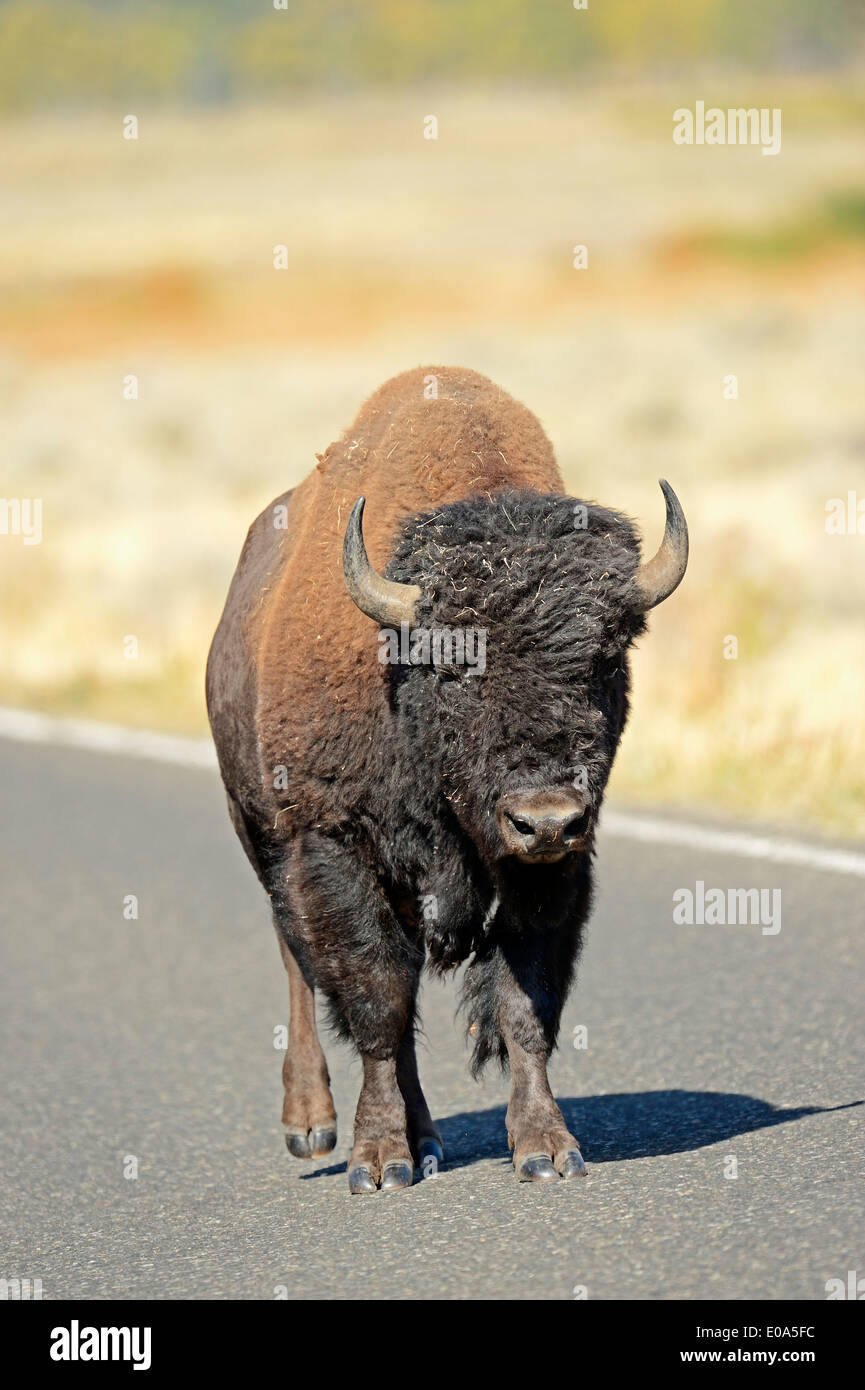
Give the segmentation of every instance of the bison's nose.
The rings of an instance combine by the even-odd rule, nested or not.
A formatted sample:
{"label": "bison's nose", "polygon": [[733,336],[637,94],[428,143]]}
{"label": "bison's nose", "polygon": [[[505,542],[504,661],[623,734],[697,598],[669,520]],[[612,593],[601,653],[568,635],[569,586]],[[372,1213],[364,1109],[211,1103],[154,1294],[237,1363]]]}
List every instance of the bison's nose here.
{"label": "bison's nose", "polygon": [[527,862],[552,862],[583,846],[591,823],[591,808],[585,795],[572,788],[507,793],[500,798],[496,811],[496,821],[507,852]]}

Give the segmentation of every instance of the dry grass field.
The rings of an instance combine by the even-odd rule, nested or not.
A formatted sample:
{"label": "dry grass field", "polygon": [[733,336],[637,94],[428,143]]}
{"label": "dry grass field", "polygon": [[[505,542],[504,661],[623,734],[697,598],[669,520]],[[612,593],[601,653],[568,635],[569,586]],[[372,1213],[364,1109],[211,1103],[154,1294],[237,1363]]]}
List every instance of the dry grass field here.
{"label": "dry grass field", "polygon": [[[865,393],[862,379],[865,273],[864,101],[854,82],[705,81],[699,89],[593,86],[569,94],[522,91],[351,96],[269,108],[142,114],[139,140],[122,140],[119,114],[8,119],[0,126],[6,187],[0,237],[0,404],[3,424],[2,495],[44,499],[43,543],[0,535],[0,701],[180,731],[204,731],[203,660],[249,520],[278,492],[300,479],[369,393],[391,373],[423,362],[466,364],[491,376],[539,414],[556,448],[570,490],[638,516],[653,547],[664,518],[656,477],[668,476],[682,498],[691,524],[692,562],[682,590],[656,614],[636,659],[635,712],[613,780],[620,800],[699,806],[859,835],[865,832],[865,535],[827,535],[827,499],[865,493]],[[754,147],[680,148],[671,142],[672,110],[701,96],[725,105],[778,105],[784,112],[783,152],[773,159]],[[574,244],[588,246],[589,269],[572,268]],[[439,140],[423,140],[423,117],[438,117]],[[288,269],[273,269],[274,245],[287,246]],[[138,376],[138,400],[123,398],[127,375]],[[724,399],[724,378],[738,377],[738,399]],[[138,638],[137,659],[124,655],[129,635]]]}

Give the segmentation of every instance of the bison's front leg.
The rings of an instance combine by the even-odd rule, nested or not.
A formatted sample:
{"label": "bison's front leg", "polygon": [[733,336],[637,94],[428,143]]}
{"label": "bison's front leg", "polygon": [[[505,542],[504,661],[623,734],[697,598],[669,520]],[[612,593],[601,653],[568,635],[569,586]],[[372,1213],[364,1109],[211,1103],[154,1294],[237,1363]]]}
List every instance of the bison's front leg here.
{"label": "bison's front leg", "polygon": [[398,1084],[396,1058],[379,1059],[363,1054],[363,1083],[355,1118],[354,1142],[348,1165],[349,1188],[352,1193],[386,1190],[410,1186],[413,1178],[413,1161],[407,1140],[405,1104]]}
{"label": "bison's front leg", "polygon": [[416,1081],[411,1044],[422,953],[398,921],[379,881],[359,857],[339,843],[311,836],[305,841],[300,873],[305,909],[303,928],[310,957],[314,962],[316,982],[327,996],[337,1029],[354,1043],[363,1064],[363,1082],[356,1113],[353,1147],[348,1162],[349,1187],[353,1193],[406,1187],[412,1184],[414,1163],[409,1140],[422,1139],[432,1123],[417,1125],[418,1105],[411,1077]]}
{"label": "bison's front leg", "polygon": [[428,1162],[436,1170],[443,1156],[440,1136],[432,1120],[418,1077],[412,1024],[403,1037],[396,1059],[381,1060],[362,1053],[364,1080],[356,1114],[354,1144],[349,1163],[349,1184],[352,1192],[373,1191],[378,1185],[384,1190],[411,1185],[414,1161],[426,1172]]}
{"label": "bison's front leg", "polygon": [[501,942],[486,960],[471,968],[480,972],[470,984],[474,1031],[479,1043],[479,1060],[492,1053],[505,1049],[511,1073],[511,1090],[505,1123],[518,1181],[551,1181],[585,1175],[586,1169],[577,1140],[570,1134],[550,1088],[547,1073],[548,1060],[556,1040],[563,1001],[570,981],[576,946],[576,937],[538,938],[529,933]]}
{"label": "bison's front leg", "polygon": [[512,1080],[510,1097],[506,1118],[509,1145],[513,1151],[514,1170],[519,1181],[546,1181],[585,1175],[586,1167],[577,1141],[569,1132],[549,1087],[546,1056],[530,1053],[511,1035],[506,1038]]}

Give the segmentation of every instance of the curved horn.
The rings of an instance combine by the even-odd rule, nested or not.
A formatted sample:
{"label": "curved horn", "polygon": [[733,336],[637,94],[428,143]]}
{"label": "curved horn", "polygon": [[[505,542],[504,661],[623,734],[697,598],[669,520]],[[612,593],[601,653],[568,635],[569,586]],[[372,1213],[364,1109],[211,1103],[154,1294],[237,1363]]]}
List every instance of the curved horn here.
{"label": "curved horn", "polygon": [[359,609],[382,626],[398,628],[402,622],[412,624],[415,605],[423,592],[418,586],[393,582],[379,575],[370,563],[363,538],[362,521],[365,499],[362,495],[354,505],[346,527],[343,545],[343,573],[348,594]]}
{"label": "curved horn", "polygon": [[665,479],[660,479],[659,484],[664,494],[666,505],[666,521],[664,537],[658,550],[654,557],[640,566],[635,575],[639,611],[647,611],[665,600],[678,586],[686,572],[689,550],[688,529],[684,513],[676,495]]}

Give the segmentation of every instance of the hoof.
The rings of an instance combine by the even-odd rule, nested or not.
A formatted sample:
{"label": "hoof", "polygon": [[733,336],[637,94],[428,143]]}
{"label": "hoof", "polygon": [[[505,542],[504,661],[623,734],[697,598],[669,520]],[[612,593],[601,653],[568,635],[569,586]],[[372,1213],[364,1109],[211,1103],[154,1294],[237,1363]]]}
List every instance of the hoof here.
{"label": "hoof", "polygon": [[417,1166],[423,1168],[430,1159],[434,1160],[436,1168],[443,1162],[443,1149],[439,1139],[428,1137],[421,1140],[418,1146],[418,1155]]}
{"label": "hoof", "polygon": [[558,1181],[558,1174],[551,1158],[545,1154],[537,1154],[524,1157],[515,1165],[517,1179],[521,1182],[539,1182]]}
{"label": "hoof", "polygon": [[556,1165],[563,1178],[567,1179],[575,1177],[585,1177],[587,1173],[586,1165],[579,1150],[574,1149],[557,1156]]}
{"label": "hoof", "polygon": [[348,1177],[351,1194],[375,1192],[377,1189],[369,1168],[363,1165],[358,1165],[349,1169]]}
{"label": "hoof", "polygon": [[324,1126],[312,1129],[310,1137],[311,1157],[323,1157],[330,1153],[335,1148],[337,1140],[337,1134],[335,1126]]}
{"label": "hoof", "polygon": [[309,1159],[312,1155],[307,1131],[303,1130],[288,1129],[285,1133],[285,1142],[289,1153],[298,1158]]}
{"label": "hoof", "polygon": [[382,1191],[412,1186],[413,1178],[413,1168],[410,1161],[396,1161],[389,1163],[385,1166],[381,1184]]}

